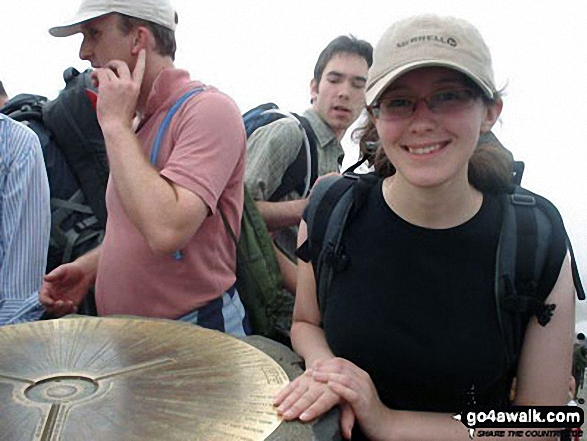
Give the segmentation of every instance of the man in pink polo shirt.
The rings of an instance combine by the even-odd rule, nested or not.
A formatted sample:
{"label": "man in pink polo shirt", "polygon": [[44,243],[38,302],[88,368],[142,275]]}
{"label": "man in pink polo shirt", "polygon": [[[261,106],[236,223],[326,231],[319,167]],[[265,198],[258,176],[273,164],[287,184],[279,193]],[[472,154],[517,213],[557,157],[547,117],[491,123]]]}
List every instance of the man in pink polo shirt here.
{"label": "man in pink polo shirt", "polygon": [[[99,315],[124,314],[187,320],[211,328],[239,335],[249,332],[243,306],[235,289],[235,246],[226,231],[221,215],[222,211],[234,231],[239,231],[243,197],[244,157],[246,138],[239,109],[231,99],[214,88],[190,79],[188,73],[174,67],[176,14],[168,0],[84,0],[76,16],[64,25],[49,29],[52,35],[62,37],[80,32],[84,36],[79,58],[90,61],[95,70],[93,77],[98,85],[97,114],[105,139],[111,172],[106,197],[108,217],[104,242],[100,247],[70,263],[59,267],[45,277],[39,298],[50,315],[60,316],[74,311],[91,285],[96,284],[96,302]],[[149,160],[160,127],[170,108],[190,90],[199,90],[180,105],[164,132],[156,158]]]}

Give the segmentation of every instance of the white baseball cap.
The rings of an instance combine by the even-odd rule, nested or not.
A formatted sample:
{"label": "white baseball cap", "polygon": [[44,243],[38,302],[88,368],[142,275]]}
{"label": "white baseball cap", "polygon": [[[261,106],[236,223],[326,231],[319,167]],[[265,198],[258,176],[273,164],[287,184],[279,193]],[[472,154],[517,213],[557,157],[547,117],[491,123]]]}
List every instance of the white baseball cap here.
{"label": "white baseball cap", "polygon": [[160,25],[175,31],[177,23],[177,15],[169,0],[83,0],[76,14],[62,25],[50,28],[49,33],[54,36],[59,37],[65,37],[80,32],[80,24],[98,17],[112,13],[120,13],[132,17],[149,21]]}
{"label": "white baseball cap", "polygon": [[453,17],[445,17],[432,14],[414,16],[394,23],[383,35],[374,50],[373,64],[370,70],[366,88],[366,105],[372,105],[390,84],[408,71],[427,66],[439,66],[454,69],[461,72],[473,80],[489,98],[493,98],[496,91],[490,52],[478,30],[467,21]]}

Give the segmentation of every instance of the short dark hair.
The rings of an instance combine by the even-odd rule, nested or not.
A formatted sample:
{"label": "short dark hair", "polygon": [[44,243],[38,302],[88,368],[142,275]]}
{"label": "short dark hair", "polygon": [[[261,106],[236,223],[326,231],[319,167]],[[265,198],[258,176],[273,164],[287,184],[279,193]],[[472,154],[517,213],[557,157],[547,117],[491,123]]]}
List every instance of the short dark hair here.
{"label": "short dark hair", "polygon": [[[172,60],[175,60],[176,45],[175,34],[173,30],[161,25],[145,20],[133,17],[124,14],[116,13],[120,16],[119,24],[120,28],[123,33],[127,34],[132,30],[139,26],[147,27],[153,34],[156,44],[156,51],[161,55],[166,56],[170,56]],[[178,23],[178,17],[176,12],[175,17],[175,22]]]}
{"label": "short dark hair", "polygon": [[343,53],[355,54],[365,59],[369,68],[371,67],[373,60],[373,48],[371,44],[364,40],[360,40],[352,35],[342,35],[331,41],[322,51],[319,56],[314,69],[314,81],[318,84],[320,81],[327,64],[336,54]]}
{"label": "short dark hair", "polygon": [[4,88],[2,81],[0,81],[0,96],[7,96],[7,94]]}

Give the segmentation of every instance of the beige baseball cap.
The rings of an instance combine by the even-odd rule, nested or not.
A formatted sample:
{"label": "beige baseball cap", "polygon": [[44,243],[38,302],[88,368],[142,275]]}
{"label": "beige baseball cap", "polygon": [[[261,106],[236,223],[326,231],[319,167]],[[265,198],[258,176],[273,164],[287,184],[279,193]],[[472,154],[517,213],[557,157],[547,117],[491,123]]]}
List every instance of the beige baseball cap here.
{"label": "beige baseball cap", "polygon": [[80,24],[87,21],[107,14],[116,12],[155,23],[175,31],[177,23],[176,13],[169,0],[83,0],[76,14],[62,25],[50,28],[49,33],[54,36],[59,37],[65,37],[80,32]]}
{"label": "beige baseball cap", "polygon": [[490,52],[478,30],[467,21],[457,18],[428,14],[414,16],[394,23],[383,35],[374,50],[374,61],[369,73],[366,89],[366,105],[372,105],[392,82],[407,72],[421,67],[432,66],[447,67],[461,72],[473,80],[489,98],[493,98],[496,91]]}

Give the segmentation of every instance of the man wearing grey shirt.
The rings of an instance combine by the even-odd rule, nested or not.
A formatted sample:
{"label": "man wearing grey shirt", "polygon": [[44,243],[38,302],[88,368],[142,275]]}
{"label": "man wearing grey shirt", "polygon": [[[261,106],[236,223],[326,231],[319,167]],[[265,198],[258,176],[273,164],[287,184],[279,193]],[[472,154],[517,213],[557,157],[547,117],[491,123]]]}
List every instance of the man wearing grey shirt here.
{"label": "man wearing grey shirt", "polygon": [[[357,119],[365,106],[365,86],[368,70],[372,62],[372,46],[367,42],[351,36],[339,36],[329,43],[321,53],[316,64],[310,87],[312,106],[302,114],[307,119],[317,138],[318,176],[339,171],[339,159],[344,153],[340,142],[346,131]],[[297,229],[308,198],[294,190],[277,201],[268,201],[280,185],[287,169],[295,161],[302,146],[304,135],[300,126],[294,118],[282,118],[256,130],[247,140],[245,183],[270,231],[275,239],[285,287],[291,293],[295,293],[296,270],[294,253],[296,247]],[[290,328],[293,294],[290,305],[286,307],[284,328]]]}

